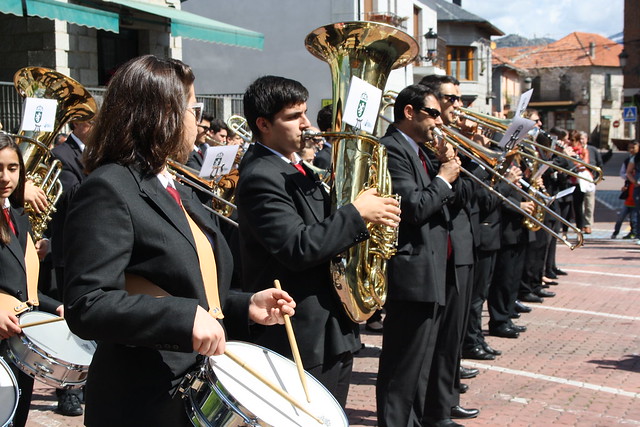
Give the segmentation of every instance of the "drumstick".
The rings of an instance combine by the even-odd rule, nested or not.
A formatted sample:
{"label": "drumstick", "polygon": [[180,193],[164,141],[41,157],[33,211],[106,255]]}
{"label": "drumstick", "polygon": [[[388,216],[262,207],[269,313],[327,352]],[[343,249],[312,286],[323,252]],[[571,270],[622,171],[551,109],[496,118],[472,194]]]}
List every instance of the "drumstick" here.
{"label": "drumstick", "polygon": [[46,324],[60,321],[64,320],[64,317],[56,317],[50,319],[42,320],[24,324],[18,326],[22,329],[34,326],[42,325]]}
{"label": "drumstick", "polygon": [[[296,340],[290,318],[288,314],[283,314],[285,326],[294,359],[303,388],[308,402],[311,403],[310,397],[307,386],[306,377],[303,367]],[[277,278],[274,282],[275,289],[282,290],[280,283]]]}
{"label": "drumstick", "polygon": [[319,423],[324,425],[323,421],[312,414],[306,409],[289,394],[286,392],[249,366],[237,356],[228,350],[225,350],[224,354],[248,372],[286,400],[294,406],[304,412]]}

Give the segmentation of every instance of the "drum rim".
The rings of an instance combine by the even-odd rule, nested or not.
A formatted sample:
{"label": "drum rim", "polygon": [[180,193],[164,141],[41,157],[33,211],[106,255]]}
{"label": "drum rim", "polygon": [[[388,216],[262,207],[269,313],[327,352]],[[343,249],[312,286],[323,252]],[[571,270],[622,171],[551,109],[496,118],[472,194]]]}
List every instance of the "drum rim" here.
{"label": "drum rim", "polygon": [[14,386],[15,403],[14,404],[8,420],[1,426],[10,426],[13,419],[18,406],[20,394],[18,385],[17,380],[8,362],[0,354],[0,365],[5,369],[8,374],[10,379]]}

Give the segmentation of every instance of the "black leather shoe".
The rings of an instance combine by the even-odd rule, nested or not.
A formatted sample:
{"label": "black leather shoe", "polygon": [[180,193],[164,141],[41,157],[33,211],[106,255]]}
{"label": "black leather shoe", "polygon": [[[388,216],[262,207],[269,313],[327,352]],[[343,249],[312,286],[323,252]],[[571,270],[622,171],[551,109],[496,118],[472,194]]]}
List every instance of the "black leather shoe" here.
{"label": "black leather shoe", "polygon": [[520,313],[516,312],[510,315],[511,320],[512,319],[517,319],[521,317]]}
{"label": "black leather shoe", "polygon": [[554,268],[553,272],[557,275],[568,275],[568,273],[558,268]]}
{"label": "black leather shoe", "polygon": [[490,346],[485,342],[482,345],[484,350],[489,354],[494,354],[492,355],[498,356],[502,354],[502,351],[495,349]]}
{"label": "black leather shoe", "polygon": [[464,426],[450,419],[444,419],[442,420],[433,421],[431,420],[424,420],[423,425],[427,427],[464,427]]}
{"label": "black leather shoe", "polygon": [[526,326],[515,325],[513,323],[509,325],[509,327],[519,333],[526,332],[527,328]]}
{"label": "black leather shoe", "polygon": [[526,294],[519,296],[519,300],[523,302],[536,303],[541,303],[545,300],[536,294],[532,293],[528,293]]}
{"label": "black leather shoe", "polygon": [[60,414],[67,416],[79,416],[83,414],[83,409],[80,403],[79,395],[70,393],[65,393],[60,396],[58,400],[58,405],[56,411]]}
{"label": "black leather shoe", "polygon": [[546,277],[553,280],[557,279],[558,277],[555,272],[552,272],[545,274],[545,278]]}
{"label": "black leather shoe", "polygon": [[470,379],[474,378],[479,374],[479,370],[474,368],[466,368],[462,366],[460,368],[460,378],[463,379]]}
{"label": "black leather shoe", "polygon": [[532,311],[532,308],[522,304],[520,300],[516,300],[515,303],[515,311],[519,313],[528,313]]}
{"label": "black leather shoe", "polygon": [[487,360],[494,360],[495,356],[486,352],[482,346],[478,345],[469,350],[462,350],[462,358],[466,359]]}
{"label": "black leather shoe", "polygon": [[460,383],[460,393],[462,394],[466,393],[469,389],[469,386],[464,383]]}
{"label": "black leather shoe", "polygon": [[480,411],[477,409],[467,409],[462,407],[458,405],[451,408],[451,419],[469,419],[477,417]]}
{"label": "black leather shoe", "polygon": [[555,292],[547,291],[543,289],[540,289],[534,294],[541,298],[545,297],[548,298],[553,297],[557,294]]}
{"label": "black leather shoe", "polygon": [[489,329],[489,334],[495,336],[507,338],[517,338],[519,337],[519,333],[515,330],[511,328],[506,324],[504,324],[497,327]]}

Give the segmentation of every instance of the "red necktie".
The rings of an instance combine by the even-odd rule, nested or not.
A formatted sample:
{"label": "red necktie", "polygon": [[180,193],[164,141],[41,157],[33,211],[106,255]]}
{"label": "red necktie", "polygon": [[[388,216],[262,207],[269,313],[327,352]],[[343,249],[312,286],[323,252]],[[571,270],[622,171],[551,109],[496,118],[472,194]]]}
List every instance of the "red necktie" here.
{"label": "red necktie", "polygon": [[307,176],[307,172],[306,171],[300,163],[292,163],[293,166],[301,173],[305,176]]}
{"label": "red necktie", "polygon": [[179,206],[182,206],[181,199],[178,191],[174,188],[169,185],[167,185],[166,189],[167,191],[170,195],[176,202]]}
{"label": "red necktie", "polygon": [[204,159],[204,155],[202,150],[199,148],[197,148],[197,151],[201,158],[202,159]]}
{"label": "red necktie", "polygon": [[9,208],[4,208],[3,210],[6,221],[7,222],[10,229],[13,233],[15,235],[17,235],[15,227],[11,219],[9,211]]}
{"label": "red necktie", "polygon": [[418,152],[419,157],[425,170],[428,175],[429,173],[428,168],[425,155],[424,155],[423,151],[419,149]]}

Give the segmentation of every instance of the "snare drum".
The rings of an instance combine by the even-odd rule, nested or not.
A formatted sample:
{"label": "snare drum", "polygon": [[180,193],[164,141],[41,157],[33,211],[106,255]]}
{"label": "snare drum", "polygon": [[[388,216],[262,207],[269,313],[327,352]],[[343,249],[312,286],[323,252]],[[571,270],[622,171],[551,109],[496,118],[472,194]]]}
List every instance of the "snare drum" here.
{"label": "snare drum", "polygon": [[[48,385],[58,388],[75,388],[84,385],[88,372],[88,368],[96,348],[95,343],[80,339],[70,331],[65,321],[59,321],[23,329],[21,334],[8,338],[5,352],[5,356],[29,376]],[[35,311],[22,314],[19,318],[20,325],[58,317],[48,313]]]}
{"label": "snare drum", "polygon": [[0,425],[4,427],[11,425],[16,410],[18,405],[19,393],[19,388],[15,377],[11,369],[4,360],[0,356]]}
{"label": "snare drum", "polygon": [[[273,426],[277,427],[300,426],[307,427],[321,424],[294,406],[225,355],[208,357],[199,371],[188,377],[182,391],[189,417],[195,426]],[[248,365],[273,383],[278,385],[311,413],[324,422],[324,426],[339,427],[348,425],[347,417],[333,395],[316,379],[305,371],[311,403],[307,402],[295,364],[288,359],[270,350],[253,344],[232,341],[226,343],[227,349],[239,357]]]}

